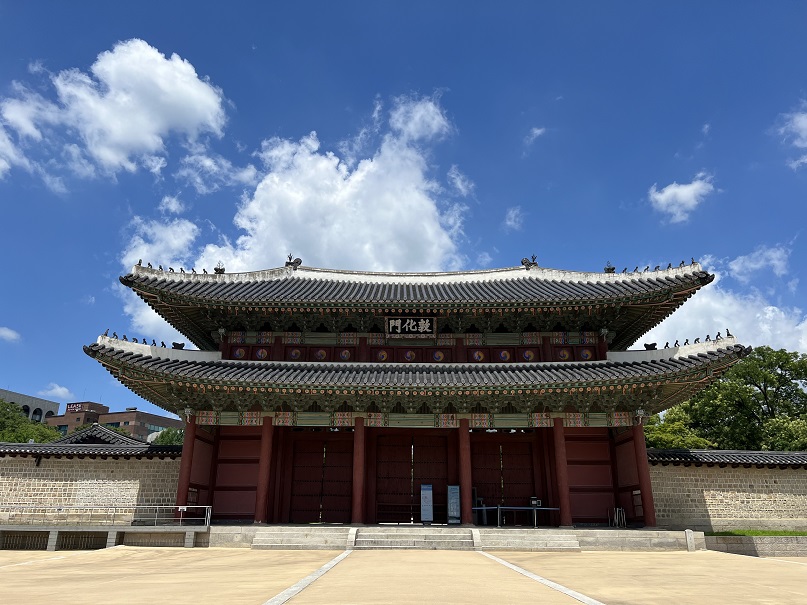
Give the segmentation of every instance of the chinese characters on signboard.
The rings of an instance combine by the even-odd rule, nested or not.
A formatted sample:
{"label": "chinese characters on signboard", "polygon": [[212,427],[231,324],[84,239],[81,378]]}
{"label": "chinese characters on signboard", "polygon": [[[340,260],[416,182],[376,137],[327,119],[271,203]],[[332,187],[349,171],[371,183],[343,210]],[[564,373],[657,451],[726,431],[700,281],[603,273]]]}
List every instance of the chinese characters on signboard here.
{"label": "chinese characters on signboard", "polygon": [[430,317],[426,318],[422,317],[388,317],[386,320],[386,332],[388,337],[393,338],[434,338],[436,333],[436,320]]}

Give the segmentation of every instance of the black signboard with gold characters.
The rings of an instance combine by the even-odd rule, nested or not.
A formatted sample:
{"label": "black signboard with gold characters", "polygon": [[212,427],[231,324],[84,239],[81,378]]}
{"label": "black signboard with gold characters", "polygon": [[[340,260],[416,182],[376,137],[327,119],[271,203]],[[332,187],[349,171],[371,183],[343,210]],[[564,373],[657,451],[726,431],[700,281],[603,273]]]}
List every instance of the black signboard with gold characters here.
{"label": "black signboard with gold characters", "polygon": [[434,338],[436,335],[436,319],[433,317],[387,317],[385,321],[386,334],[388,338]]}

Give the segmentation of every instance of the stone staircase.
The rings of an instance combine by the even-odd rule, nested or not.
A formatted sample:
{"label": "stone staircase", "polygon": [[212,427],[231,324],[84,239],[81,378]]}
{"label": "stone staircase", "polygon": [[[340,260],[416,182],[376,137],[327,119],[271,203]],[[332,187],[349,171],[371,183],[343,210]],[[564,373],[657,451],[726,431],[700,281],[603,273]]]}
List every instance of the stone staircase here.
{"label": "stone staircase", "polygon": [[359,550],[386,549],[456,550],[474,550],[474,542],[472,530],[467,528],[418,526],[401,525],[403,526],[375,526],[358,528],[353,549]]}
{"label": "stone staircase", "polygon": [[355,529],[348,526],[313,526],[272,526],[260,529],[256,532],[251,545],[251,549],[296,550],[343,550],[347,548],[351,548]]}
{"label": "stone staircase", "polygon": [[214,540],[220,531],[211,531],[210,546],[250,546],[255,549],[316,550],[343,550],[347,549],[366,550],[400,549],[417,550],[500,550],[546,552],[578,552],[582,550],[638,551],[661,550],[673,551],[702,550],[706,548],[703,532],[608,528],[517,528],[399,525],[360,526],[322,525],[303,525],[299,526],[270,526],[242,528],[241,533],[231,536],[222,534],[219,539]]}
{"label": "stone staircase", "polygon": [[522,528],[510,528],[506,529],[492,528],[479,528],[478,549],[487,550],[538,551],[547,552],[580,552],[581,550],[578,538],[573,532],[561,530]]}

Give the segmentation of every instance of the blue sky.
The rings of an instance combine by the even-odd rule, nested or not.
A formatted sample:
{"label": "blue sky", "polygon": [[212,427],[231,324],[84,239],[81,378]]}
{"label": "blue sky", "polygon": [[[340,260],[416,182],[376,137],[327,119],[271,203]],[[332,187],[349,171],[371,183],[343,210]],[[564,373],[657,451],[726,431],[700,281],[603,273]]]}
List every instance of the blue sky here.
{"label": "blue sky", "polygon": [[193,3],[24,3],[0,1],[0,251],[4,276],[0,303],[0,387],[63,402],[83,400],[155,410],[120,385],[81,350],[105,330],[169,342],[181,338],[117,283],[135,261],[201,270],[222,261],[229,271],[277,267],[290,252],[310,266],[374,270],[441,270],[514,266],[533,253],[543,267],[599,272],[609,260],[619,270],[698,259],[719,278],[642,341],[689,340],[729,328],[743,343],[807,351],[805,207],[807,188],[807,6],[801,3],[669,3],[397,2]]}

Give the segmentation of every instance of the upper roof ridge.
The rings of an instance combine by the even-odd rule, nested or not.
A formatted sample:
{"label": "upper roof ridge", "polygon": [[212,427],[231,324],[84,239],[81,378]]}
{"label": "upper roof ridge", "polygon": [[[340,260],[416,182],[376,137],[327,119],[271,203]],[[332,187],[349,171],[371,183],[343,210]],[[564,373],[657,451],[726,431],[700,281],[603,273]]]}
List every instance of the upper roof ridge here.
{"label": "upper roof ridge", "polygon": [[630,281],[638,279],[661,278],[689,275],[703,271],[701,265],[696,262],[691,264],[652,271],[621,273],[591,272],[546,268],[538,266],[439,272],[381,272],[329,269],[301,266],[295,268],[290,266],[247,272],[223,273],[195,273],[163,271],[139,265],[134,266],[130,275],[137,277],[158,277],[163,280],[181,282],[213,282],[228,283],[268,281],[295,277],[329,281],[373,283],[443,283],[493,281],[534,278],[550,281],[571,281],[595,283]]}

